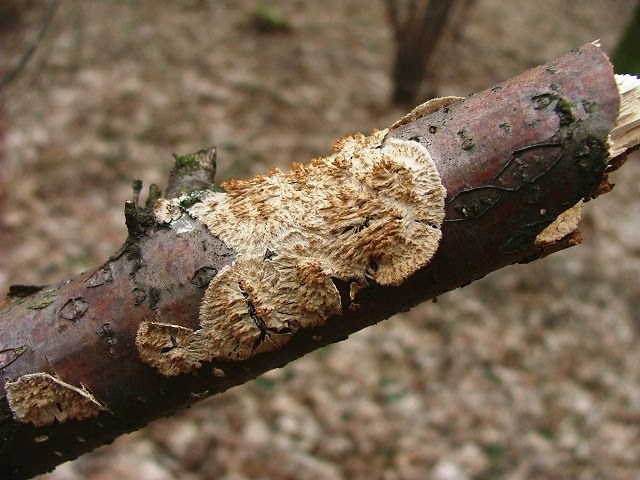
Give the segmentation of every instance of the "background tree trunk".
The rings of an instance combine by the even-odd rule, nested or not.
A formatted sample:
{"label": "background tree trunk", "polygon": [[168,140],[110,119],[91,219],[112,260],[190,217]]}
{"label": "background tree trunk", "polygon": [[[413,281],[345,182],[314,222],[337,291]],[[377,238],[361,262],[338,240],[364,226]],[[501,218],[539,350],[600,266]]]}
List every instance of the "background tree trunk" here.
{"label": "background tree trunk", "polygon": [[[408,106],[419,102],[420,91],[423,86],[423,81],[427,76],[427,68],[447,28],[455,28],[464,21],[463,11],[469,8],[472,2],[468,0],[421,1],[385,0],[386,13],[394,33],[395,41],[395,52],[392,76],[394,88],[391,100],[397,105]],[[436,97],[436,93],[430,85],[426,98]]]}

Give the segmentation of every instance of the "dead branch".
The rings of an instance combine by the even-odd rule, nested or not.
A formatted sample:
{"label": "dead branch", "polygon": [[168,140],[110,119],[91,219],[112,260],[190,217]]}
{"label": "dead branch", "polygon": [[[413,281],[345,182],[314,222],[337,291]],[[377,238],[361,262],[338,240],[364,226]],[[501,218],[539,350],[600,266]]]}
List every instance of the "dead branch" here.
{"label": "dead branch", "polygon": [[561,58],[463,100],[452,97],[423,104],[388,130],[340,139],[332,156],[249,180],[225,182],[225,193],[204,187],[214,171],[214,150],[177,157],[168,199],[152,188],[146,205],[138,205],[137,194],[124,207],[129,236],[123,248],[98,268],[51,287],[13,287],[0,314],[1,415],[0,426],[0,474],[4,478],[26,478],[50,469],[204,397],[221,392],[428,299],[467,284],[502,266],[531,261],[580,242],[577,223],[581,201],[606,191],[606,174],[640,143],[638,120],[640,82],[633,77],[615,77],[608,59],[595,45],[586,45]]}

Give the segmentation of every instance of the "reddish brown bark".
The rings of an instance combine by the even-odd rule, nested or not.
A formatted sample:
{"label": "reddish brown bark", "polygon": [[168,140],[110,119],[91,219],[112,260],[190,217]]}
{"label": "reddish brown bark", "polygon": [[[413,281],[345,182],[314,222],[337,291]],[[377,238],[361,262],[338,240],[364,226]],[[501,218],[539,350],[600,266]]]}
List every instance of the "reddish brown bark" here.
{"label": "reddish brown bark", "polygon": [[[605,141],[617,118],[619,96],[609,60],[595,46],[587,45],[562,58],[390,132],[390,136],[418,141],[427,147],[436,163],[447,191],[445,224],[440,248],[431,263],[398,287],[370,286],[358,293],[359,310],[346,308],[344,315],[330,319],[325,325],[300,331],[279,351],[261,354],[242,362],[217,362],[205,365],[194,374],[167,378],[140,360],[134,341],[139,323],[154,319],[158,312],[172,323],[198,329],[198,309],[207,284],[223,266],[232,263],[235,254],[193,219],[194,231],[177,237],[173,231],[153,224],[146,211],[129,202],[127,220],[130,236],[122,250],[97,269],[36,293],[15,288],[13,301],[0,312],[0,387],[26,373],[47,372],[75,386],[83,385],[109,409],[94,417],[39,427],[15,421],[5,399],[0,405],[0,476],[20,478],[40,473],[184,406],[244,382],[322,346],[345,338],[350,334],[423,301],[469,283],[504,265],[529,261],[575,244],[575,236],[542,247],[534,246],[535,236],[563,211],[596,189],[604,176],[607,157]],[[345,308],[350,304],[348,286],[337,281]]]}

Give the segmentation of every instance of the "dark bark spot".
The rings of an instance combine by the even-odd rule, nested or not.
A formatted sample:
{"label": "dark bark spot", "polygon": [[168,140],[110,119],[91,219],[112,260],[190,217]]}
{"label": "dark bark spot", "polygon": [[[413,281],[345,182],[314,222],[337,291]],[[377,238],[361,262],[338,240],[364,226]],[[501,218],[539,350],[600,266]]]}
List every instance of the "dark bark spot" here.
{"label": "dark bark spot", "polygon": [[549,93],[544,93],[532,97],[533,108],[537,110],[543,109],[549,106],[553,101],[556,95]]}
{"label": "dark bark spot", "polygon": [[151,310],[155,310],[158,309],[158,305],[160,300],[160,290],[154,287],[149,288],[149,306]]}
{"label": "dark bark spot", "polygon": [[102,325],[101,330],[101,334],[106,337],[108,338],[112,338],[114,336],[115,332],[111,324],[110,323],[106,323]]}
{"label": "dark bark spot", "polygon": [[114,275],[112,267],[110,263],[95,271],[85,282],[86,286],[89,288],[100,286],[106,284],[112,283],[114,280]]}
{"label": "dark bark spot", "polygon": [[105,342],[109,350],[109,352],[112,356],[114,353],[114,348],[117,343],[115,336],[115,331],[110,323],[104,323],[100,329],[99,334]]}
{"label": "dark bark spot", "polygon": [[458,135],[462,141],[462,149],[466,151],[474,150],[475,146],[475,141],[468,131],[465,129],[461,129],[463,130],[458,131]]}
{"label": "dark bark spot", "polygon": [[489,186],[463,191],[449,201],[447,205],[447,219],[444,221],[456,221],[477,218],[484,214],[501,200],[507,190],[501,187]]}
{"label": "dark bark spot", "polygon": [[142,304],[146,300],[147,296],[147,294],[143,289],[139,288],[135,288],[132,293],[133,293],[134,299],[134,305],[138,306]]}
{"label": "dark bark spot", "polygon": [[528,185],[523,188],[521,194],[521,198],[523,202],[530,204],[536,204],[540,201],[541,197],[541,188],[537,185]]}
{"label": "dark bark spot", "polygon": [[509,123],[505,122],[502,123],[498,125],[499,129],[503,131],[505,134],[509,134],[511,131],[511,126]]}
{"label": "dark bark spot", "polygon": [[586,138],[577,145],[573,153],[573,158],[577,165],[583,171],[584,185],[585,189],[590,191],[597,187],[601,180],[607,166],[607,149],[605,143],[599,139],[591,136]]}
{"label": "dark bark spot", "polygon": [[551,223],[551,220],[542,220],[542,221],[527,225],[518,230],[500,249],[505,253],[511,253],[527,249],[533,245],[538,234]]}
{"label": "dark bark spot", "polygon": [[195,285],[199,288],[203,288],[208,286],[211,281],[218,273],[218,269],[214,267],[202,267],[196,271],[191,280],[191,283]]}
{"label": "dark bark spot", "polygon": [[59,312],[59,316],[64,319],[75,322],[81,318],[85,314],[88,309],[90,305],[88,301],[81,297],[76,297],[67,301]]}

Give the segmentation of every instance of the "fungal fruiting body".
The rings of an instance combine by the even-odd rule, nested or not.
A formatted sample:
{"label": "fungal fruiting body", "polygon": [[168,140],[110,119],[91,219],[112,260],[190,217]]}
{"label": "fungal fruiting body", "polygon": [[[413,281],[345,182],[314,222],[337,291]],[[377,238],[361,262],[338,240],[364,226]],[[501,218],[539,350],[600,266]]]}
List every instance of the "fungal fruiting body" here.
{"label": "fungal fruiting body", "polygon": [[569,209],[563,212],[549,225],[545,229],[539,233],[535,239],[535,245],[540,246],[558,241],[577,231],[582,212],[583,201],[582,200]]}
{"label": "fungal fruiting body", "polygon": [[[278,170],[245,181],[234,180],[223,183],[226,193],[209,193],[187,211],[237,253],[235,261],[221,270],[209,284],[200,308],[200,328],[196,330],[158,322],[142,322],[136,341],[141,358],[165,375],[187,373],[201,366],[202,362],[217,360],[241,361],[258,353],[281,348],[300,329],[321,325],[330,317],[342,313],[342,302],[334,280],[350,283],[352,293],[372,282],[384,285],[397,285],[426,264],[436,251],[441,236],[445,191],[434,163],[426,149],[417,142],[386,138],[387,129],[368,136],[360,134],[343,138],[336,143],[333,155],[313,160],[307,165],[293,164],[288,174]],[[180,203],[180,198],[158,202],[156,221],[168,223],[177,220],[172,205]]]}
{"label": "fungal fruiting body", "polygon": [[96,415],[107,408],[95,398],[91,392],[84,386],[77,387],[61,380],[55,376],[45,373],[24,374],[15,381],[7,381],[5,386],[7,399],[15,419],[23,423],[32,423],[35,427],[53,424],[57,421],[61,423],[71,419],[82,420]]}
{"label": "fungal fruiting body", "polygon": [[419,105],[391,125],[390,129],[393,129],[415,121],[430,114],[464,100],[464,98],[455,96],[447,96],[445,97],[433,98]]}

